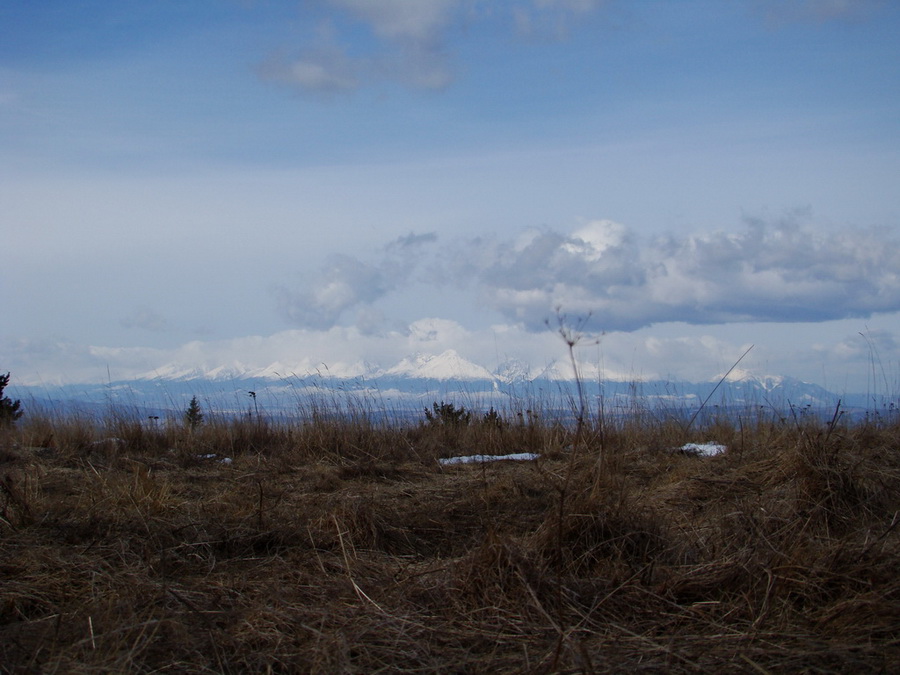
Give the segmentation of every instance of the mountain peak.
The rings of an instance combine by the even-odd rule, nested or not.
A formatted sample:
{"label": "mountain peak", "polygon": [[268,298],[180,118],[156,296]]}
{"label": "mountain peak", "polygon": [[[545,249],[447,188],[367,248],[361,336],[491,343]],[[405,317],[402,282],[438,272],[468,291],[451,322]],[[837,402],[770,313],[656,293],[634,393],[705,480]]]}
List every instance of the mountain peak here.
{"label": "mountain peak", "polygon": [[425,379],[446,380],[460,380],[493,379],[492,374],[486,369],[461,357],[455,350],[449,349],[438,355],[420,353],[405,358],[391,368],[384,372],[388,375]]}
{"label": "mountain peak", "polygon": [[518,382],[526,382],[532,380],[532,375],[530,366],[522,360],[516,359],[509,359],[498,366],[495,372],[496,377],[500,380],[507,383]]}
{"label": "mountain peak", "polygon": [[786,377],[775,375],[765,375],[759,376],[748,370],[739,368],[735,368],[727,374],[719,375],[709,380],[712,382],[717,382],[724,379],[728,383],[751,383],[757,385],[766,390],[771,390],[783,385],[786,381]]}

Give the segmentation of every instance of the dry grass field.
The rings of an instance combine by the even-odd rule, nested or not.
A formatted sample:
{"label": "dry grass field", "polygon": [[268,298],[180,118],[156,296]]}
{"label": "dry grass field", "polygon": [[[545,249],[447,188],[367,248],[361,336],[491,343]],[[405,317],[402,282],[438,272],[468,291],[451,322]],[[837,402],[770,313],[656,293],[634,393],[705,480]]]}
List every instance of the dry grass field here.
{"label": "dry grass field", "polygon": [[[119,415],[100,422],[27,416],[0,434],[0,670],[5,673],[192,672],[223,673],[563,673],[646,672],[850,673],[900,672],[900,426],[883,422],[847,424],[794,417],[787,419],[743,418],[691,430],[647,417],[576,430],[534,417],[452,423],[447,418],[394,427],[366,420],[322,418],[283,424],[212,420],[192,430],[176,423],[152,430]],[[536,461],[442,466],[440,456],[539,452]],[[672,451],[687,441],[717,441],[729,449],[719,456],[701,458]]]}

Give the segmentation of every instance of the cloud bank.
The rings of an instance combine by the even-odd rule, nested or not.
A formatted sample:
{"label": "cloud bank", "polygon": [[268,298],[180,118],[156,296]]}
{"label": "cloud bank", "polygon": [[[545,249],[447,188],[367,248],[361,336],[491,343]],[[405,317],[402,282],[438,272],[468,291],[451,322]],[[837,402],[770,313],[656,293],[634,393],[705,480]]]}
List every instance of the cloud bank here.
{"label": "cloud bank", "polygon": [[868,318],[875,313],[900,311],[900,243],[892,231],[873,229],[821,230],[803,220],[802,214],[794,214],[773,222],[747,218],[741,230],[644,237],[625,225],[607,220],[589,221],[567,233],[551,229],[529,230],[514,240],[487,238],[451,241],[439,246],[434,235],[391,243],[375,263],[340,255],[323,268],[310,288],[283,292],[280,305],[286,318],[299,327],[325,329],[399,289],[411,279],[475,295],[472,301],[491,307],[504,321],[515,322],[533,331],[543,331],[558,307],[569,314],[593,314],[593,324],[608,331],[631,331],[655,324],[675,322],[700,325],[752,322],[815,322],[848,318]]}

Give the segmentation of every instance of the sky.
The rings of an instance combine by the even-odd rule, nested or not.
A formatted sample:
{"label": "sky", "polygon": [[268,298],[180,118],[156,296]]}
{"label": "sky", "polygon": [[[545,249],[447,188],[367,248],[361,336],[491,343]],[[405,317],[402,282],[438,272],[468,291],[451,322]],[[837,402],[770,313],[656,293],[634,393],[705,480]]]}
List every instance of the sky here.
{"label": "sky", "polygon": [[449,348],[490,370],[513,358],[540,369],[565,354],[558,317],[584,334],[577,353],[612,377],[705,381],[721,375],[753,344],[741,367],[753,373],[794,376],[839,391],[900,391],[900,24],[900,3],[874,0],[291,0],[41,0],[8,0],[0,7],[0,368],[21,384],[97,382],[193,368],[277,368],[353,374],[417,353],[437,354]]}

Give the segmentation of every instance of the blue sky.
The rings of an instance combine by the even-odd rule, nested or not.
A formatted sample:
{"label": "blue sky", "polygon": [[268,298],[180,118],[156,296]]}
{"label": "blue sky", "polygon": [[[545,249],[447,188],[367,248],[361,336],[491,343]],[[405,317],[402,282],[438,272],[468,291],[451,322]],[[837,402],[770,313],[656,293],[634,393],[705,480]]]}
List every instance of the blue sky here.
{"label": "blue sky", "polygon": [[362,361],[389,366],[410,352],[452,349],[490,369],[509,356],[541,367],[560,354],[560,342],[543,323],[559,307],[571,317],[591,312],[590,329],[603,335],[602,366],[622,377],[710,378],[724,371],[751,343],[756,345],[746,364],[753,372],[793,375],[840,389],[862,390],[883,366],[883,388],[897,387],[900,362],[900,43],[900,6],[892,2],[839,0],[627,2],[623,0],[306,0],[83,1],[0,4],[0,220],[2,227],[0,367],[29,382],[72,382],[131,376],[175,367],[356,366]]}

